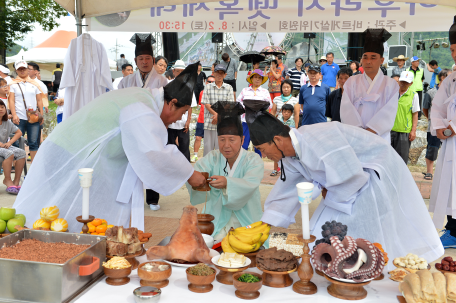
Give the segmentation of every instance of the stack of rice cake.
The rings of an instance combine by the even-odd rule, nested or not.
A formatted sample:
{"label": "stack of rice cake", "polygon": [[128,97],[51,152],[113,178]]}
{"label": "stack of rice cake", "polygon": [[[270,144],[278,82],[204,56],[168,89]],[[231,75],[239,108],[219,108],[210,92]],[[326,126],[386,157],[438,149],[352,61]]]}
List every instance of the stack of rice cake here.
{"label": "stack of rice cake", "polygon": [[218,265],[226,267],[243,267],[244,264],[246,260],[246,258],[244,255],[240,255],[236,253],[222,253],[217,263]]}
{"label": "stack of rice cake", "polygon": [[275,232],[277,233],[272,233],[269,238],[269,246],[270,248],[275,247],[278,249],[282,249],[286,251],[290,252],[295,256],[300,257],[303,253],[303,243],[300,242],[297,238],[298,235],[296,234],[281,233]]}

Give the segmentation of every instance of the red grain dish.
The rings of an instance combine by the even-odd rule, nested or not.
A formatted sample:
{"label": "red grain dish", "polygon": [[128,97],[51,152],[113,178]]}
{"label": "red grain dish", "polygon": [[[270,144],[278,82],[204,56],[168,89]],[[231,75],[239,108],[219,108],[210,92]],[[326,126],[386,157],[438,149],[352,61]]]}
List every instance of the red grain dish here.
{"label": "red grain dish", "polygon": [[3,247],[0,251],[0,258],[18,260],[30,261],[48,263],[62,264],[90,247],[90,245],[80,245],[64,243],[48,243],[33,239],[25,239],[17,244],[9,247]]}

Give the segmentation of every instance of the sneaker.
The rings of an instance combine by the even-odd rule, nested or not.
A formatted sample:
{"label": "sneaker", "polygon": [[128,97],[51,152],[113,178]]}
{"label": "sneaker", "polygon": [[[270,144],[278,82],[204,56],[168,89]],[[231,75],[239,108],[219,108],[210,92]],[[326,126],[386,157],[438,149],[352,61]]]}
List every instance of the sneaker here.
{"label": "sneaker", "polygon": [[456,237],[451,236],[450,231],[448,230],[444,230],[444,232],[440,239],[444,248],[455,248],[456,246]]}
{"label": "sneaker", "polygon": [[160,205],[156,204],[158,205],[152,204],[149,205],[151,210],[156,211],[160,209]]}
{"label": "sneaker", "polygon": [[31,156],[28,156],[27,159],[27,161],[31,161]]}
{"label": "sneaker", "polygon": [[195,155],[191,157],[191,162],[193,163],[197,162],[198,158],[198,157],[199,156]]}

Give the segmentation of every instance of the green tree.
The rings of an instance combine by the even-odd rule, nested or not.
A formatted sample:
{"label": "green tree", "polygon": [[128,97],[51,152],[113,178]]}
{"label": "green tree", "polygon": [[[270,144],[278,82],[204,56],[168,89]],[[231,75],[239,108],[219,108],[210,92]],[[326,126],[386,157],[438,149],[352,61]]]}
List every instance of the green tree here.
{"label": "green tree", "polygon": [[0,0],[0,49],[4,48],[7,49],[14,46],[14,40],[22,40],[26,34],[34,30],[34,24],[40,24],[44,31],[49,31],[60,25],[55,21],[69,13],[53,0]]}
{"label": "green tree", "polygon": [[18,54],[21,49],[25,49],[23,50],[25,51],[29,50],[25,47],[22,47],[22,46],[18,44],[14,44],[13,46],[8,49],[7,48],[6,55],[8,57],[13,56]]}

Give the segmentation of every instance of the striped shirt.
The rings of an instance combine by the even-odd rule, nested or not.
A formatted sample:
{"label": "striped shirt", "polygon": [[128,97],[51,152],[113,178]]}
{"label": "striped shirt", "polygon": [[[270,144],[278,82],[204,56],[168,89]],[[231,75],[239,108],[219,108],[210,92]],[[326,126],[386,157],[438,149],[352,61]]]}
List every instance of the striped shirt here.
{"label": "striped shirt", "polygon": [[300,70],[302,71],[299,71],[295,68],[293,68],[288,70],[287,75],[293,83],[293,89],[295,90],[299,90],[301,86],[300,82],[302,73],[303,74],[305,74],[305,70],[303,69]]}
{"label": "striped shirt", "polygon": [[[235,102],[234,98],[234,94],[232,86],[224,82],[219,89],[214,82],[207,85],[203,92],[202,100],[201,101],[201,105],[203,106],[206,104],[214,105],[218,101],[230,101]],[[209,110],[204,110],[204,130],[217,130],[217,124],[212,124],[212,119],[213,115],[211,114]]]}

